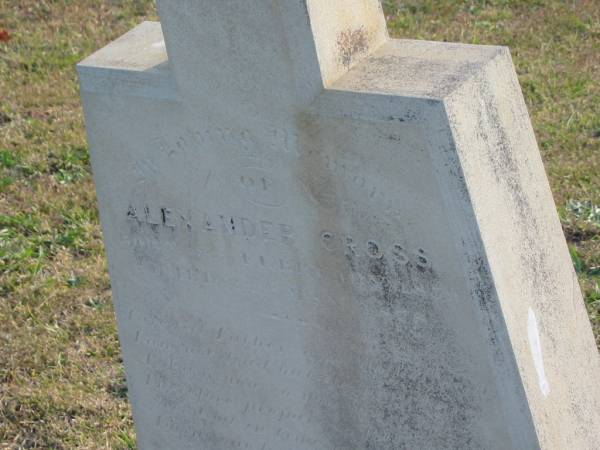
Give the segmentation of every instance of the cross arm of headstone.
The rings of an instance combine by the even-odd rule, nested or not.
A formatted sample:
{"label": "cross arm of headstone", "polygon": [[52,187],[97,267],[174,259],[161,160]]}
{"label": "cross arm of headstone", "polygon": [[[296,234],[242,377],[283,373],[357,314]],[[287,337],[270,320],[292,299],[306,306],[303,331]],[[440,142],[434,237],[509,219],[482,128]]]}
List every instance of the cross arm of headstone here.
{"label": "cross arm of headstone", "polygon": [[400,448],[595,449],[600,441],[600,362],[512,60],[506,47],[390,39],[378,0],[158,0],[161,23],[147,21],[79,64],[82,95],[129,389],[140,449],[396,449]]}

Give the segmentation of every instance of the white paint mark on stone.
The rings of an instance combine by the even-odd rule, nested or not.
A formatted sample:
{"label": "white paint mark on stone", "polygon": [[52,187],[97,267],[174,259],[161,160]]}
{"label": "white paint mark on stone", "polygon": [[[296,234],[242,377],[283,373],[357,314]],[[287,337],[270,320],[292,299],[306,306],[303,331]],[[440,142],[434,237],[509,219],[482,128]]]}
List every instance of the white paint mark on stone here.
{"label": "white paint mark on stone", "polygon": [[541,342],[537,320],[534,311],[529,307],[528,320],[528,336],[530,348],[534,361],[534,365],[538,375],[539,386],[544,397],[549,396],[550,388],[545,372],[542,351],[541,346]]}
{"label": "white paint mark on stone", "polygon": [[165,41],[163,40],[156,42],[152,44],[152,47],[155,48],[160,49],[164,49],[166,48]]}

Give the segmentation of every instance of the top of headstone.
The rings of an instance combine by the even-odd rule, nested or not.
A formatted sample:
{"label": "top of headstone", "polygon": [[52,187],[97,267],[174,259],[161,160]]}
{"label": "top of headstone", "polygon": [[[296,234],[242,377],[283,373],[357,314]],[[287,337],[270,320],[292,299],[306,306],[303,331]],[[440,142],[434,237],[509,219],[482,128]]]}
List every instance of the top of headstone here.
{"label": "top of headstone", "polygon": [[84,60],[78,66],[91,66],[99,69],[122,70],[137,72],[153,72],[166,71],[168,67],[168,62],[162,30],[158,23],[146,21],[128,32]]}
{"label": "top of headstone", "polygon": [[329,86],[358,62],[378,48],[388,40],[386,24],[379,0],[307,0],[290,2],[279,0],[158,0],[159,11],[170,63],[179,87],[187,100],[205,105],[213,99],[195,97],[200,92],[219,92],[218,104],[213,105],[218,112],[219,105],[228,104],[254,105],[262,111],[271,110],[275,115],[292,110],[309,102],[325,87]]}

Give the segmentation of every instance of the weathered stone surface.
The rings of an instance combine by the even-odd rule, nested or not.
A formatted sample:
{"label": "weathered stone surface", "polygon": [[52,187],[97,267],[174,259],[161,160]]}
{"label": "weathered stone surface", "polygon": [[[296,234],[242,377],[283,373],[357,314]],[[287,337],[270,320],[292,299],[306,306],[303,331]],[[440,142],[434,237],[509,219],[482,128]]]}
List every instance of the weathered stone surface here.
{"label": "weathered stone surface", "polygon": [[159,23],[145,23],[80,64],[81,86],[130,394],[141,449],[377,449],[454,448],[521,449],[596,448],[600,438],[599,359],[511,59],[506,48],[388,39],[383,16],[376,0],[308,2],[159,0],[164,37]]}

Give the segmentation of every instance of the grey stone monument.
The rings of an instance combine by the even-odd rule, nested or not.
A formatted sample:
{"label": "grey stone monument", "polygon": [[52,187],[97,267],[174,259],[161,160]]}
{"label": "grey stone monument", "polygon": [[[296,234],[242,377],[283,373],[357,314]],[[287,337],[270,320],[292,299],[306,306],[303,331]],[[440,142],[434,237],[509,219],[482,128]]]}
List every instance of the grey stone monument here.
{"label": "grey stone monument", "polygon": [[600,441],[600,362],[515,71],[507,48],[389,39],[378,0],[158,0],[161,23],[144,23],[79,64],[81,87],[127,377],[141,450],[193,449],[597,449]]}

